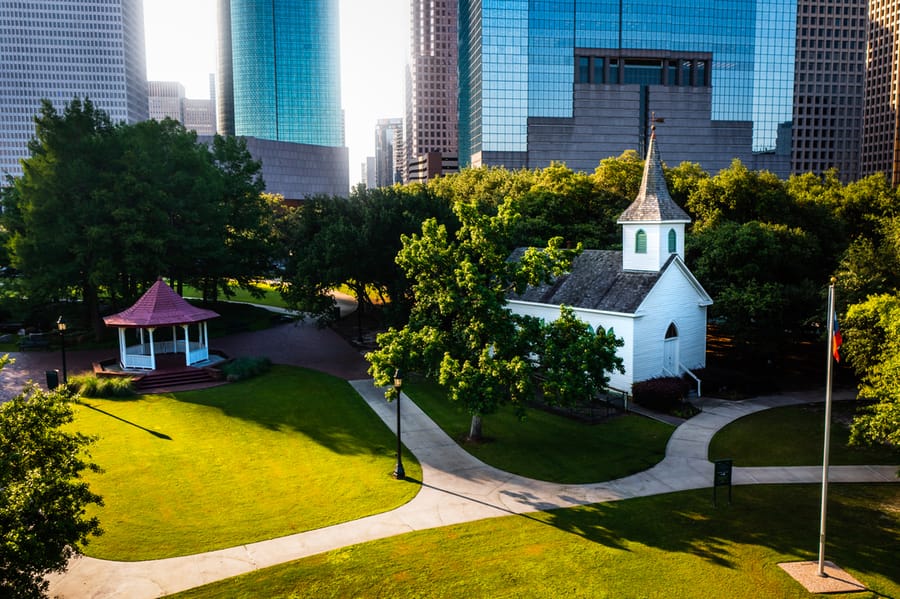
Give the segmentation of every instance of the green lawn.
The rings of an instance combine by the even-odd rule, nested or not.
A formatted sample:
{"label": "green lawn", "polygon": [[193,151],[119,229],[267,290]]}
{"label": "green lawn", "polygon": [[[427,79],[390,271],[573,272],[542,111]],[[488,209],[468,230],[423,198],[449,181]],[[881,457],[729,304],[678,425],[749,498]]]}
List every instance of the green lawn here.
{"label": "green lawn", "polygon": [[632,414],[615,417],[599,424],[590,425],[535,409],[530,409],[524,422],[509,408],[484,418],[483,431],[486,441],[476,444],[462,442],[469,430],[470,416],[446,399],[444,391],[433,382],[413,380],[404,385],[404,391],[446,432],[474,456],[495,467],[534,479],[565,483],[599,482],[623,477],[653,466],[664,458],[666,444],[675,427]]}
{"label": "green lawn", "polygon": [[[277,365],[268,375],[207,390],[141,397],[133,400],[84,399],[72,426],[83,433],[101,436],[90,452],[106,473],[88,475],[92,489],[104,498],[105,506],[94,510],[106,532],[84,548],[89,556],[119,560],[141,560],[189,554],[233,546],[322,527],[390,510],[408,502],[418,492],[418,485],[390,478],[395,462],[395,437],[346,382],[323,373]],[[421,468],[411,455],[403,456],[409,477],[421,480]]]}
{"label": "green lawn", "polygon": [[[244,575],[172,596],[184,599],[375,597],[518,597],[541,598],[700,597],[716,599],[805,598],[811,595],[776,565],[780,562],[817,559],[820,491],[816,485],[736,487],[733,504],[712,508],[709,490],[699,490],[522,516],[512,516],[417,532],[350,547]],[[864,583],[870,591],[833,597],[862,598],[900,596],[900,485],[831,485],[826,556]]]}
{"label": "green lawn", "polygon": [[[713,437],[709,450],[709,460],[733,459],[735,466],[805,466],[822,464],[824,439],[824,402],[770,409],[741,418],[723,428]],[[832,403],[832,417],[829,465],[879,464],[900,464],[900,451],[886,447],[852,447],[848,446],[849,434],[849,424],[856,410],[865,403],[857,401],[841,401]]]}
{"label": "green lawn", "polygon": [[[277,307],[287,307],[280,293],[274,285],[264,282],[260,282],[256,285],[265,293],[262,297],[255,297],[245,290],[235,286],[230,286],[235,295],[233,297],[227,298],[220,294],[219,300],[226,300],[236,302],[242,302],[272,306]],[[184,286],[184,297],[189,298],[202,298],[202,292],[195,288],[188,286]]]}

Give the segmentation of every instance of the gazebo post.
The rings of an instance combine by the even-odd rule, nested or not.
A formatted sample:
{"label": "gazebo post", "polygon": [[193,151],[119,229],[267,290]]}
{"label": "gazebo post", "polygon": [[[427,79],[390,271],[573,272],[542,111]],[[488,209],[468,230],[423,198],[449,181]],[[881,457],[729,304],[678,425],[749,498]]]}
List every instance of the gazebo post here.
{"label": "gazebo post", "polygon": [[154,327],[149,327],[147,330],[149,331],[150,343],[151,370],[156,370],[155,344],[154,341]]}
{"label": "gazebo post", "polygon": [[185,349],[184,351],[185,355],[185,362],[187,366],[191,366],[190,352],[189,329],[189,324],[183,324],[182,326],[184,331],[185,345]]}
{"label": "gazebo post", "polygon": [[127,368],[127,342],[125,334],[125,327],[118,327],[119,348],[120,360],[120,364],[122,368]]}

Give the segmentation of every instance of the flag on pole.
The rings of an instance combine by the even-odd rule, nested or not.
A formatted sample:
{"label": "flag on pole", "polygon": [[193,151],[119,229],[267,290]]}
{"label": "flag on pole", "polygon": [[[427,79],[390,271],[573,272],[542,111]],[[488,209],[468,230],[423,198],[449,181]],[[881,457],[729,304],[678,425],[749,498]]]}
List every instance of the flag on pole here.
{"label": "flag on pole", "polygon": [[833,313],[833,328],[832,353],[835,361],[840,362],[840,355],[839,350],[842,344],[842,335],[840,331],[839,325],[836,312]]}

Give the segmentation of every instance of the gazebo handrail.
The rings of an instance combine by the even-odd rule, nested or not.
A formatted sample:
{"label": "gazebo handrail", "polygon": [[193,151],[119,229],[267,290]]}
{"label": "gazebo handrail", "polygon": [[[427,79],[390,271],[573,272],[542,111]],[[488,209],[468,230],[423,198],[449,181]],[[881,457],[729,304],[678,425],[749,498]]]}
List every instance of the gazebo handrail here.
{"label": "gazebo handrail", "polygon": [[[153,344],[154,353],[158,354],[175,353],[184,353],[185,349],[185,343],[183,338],[175,341],[171,340],[155,341]],[[142,344],[129,345],[125,347],[127,355],[150,355],[149,347],[150,347],[149,341]],[[194,351],[205,346],[200,341],[191,341],[189,344],[189,350]],[[140,351],[129,351],[137,348]]]}

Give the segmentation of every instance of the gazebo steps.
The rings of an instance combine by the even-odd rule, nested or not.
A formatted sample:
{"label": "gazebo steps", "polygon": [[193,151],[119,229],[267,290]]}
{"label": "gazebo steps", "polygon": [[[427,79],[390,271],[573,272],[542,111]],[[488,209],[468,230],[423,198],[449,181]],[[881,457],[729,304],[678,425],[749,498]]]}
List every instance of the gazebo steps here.
{"label": "gazebo steps", "polygon": [[209,370],[198,368],[184,368],[177,370],[155,371],[135,378],[134,386],[136,391],[140,393],[159,392],[179,388],[208,386],[213,383],[221,382],[221,378],[214,376]]}

